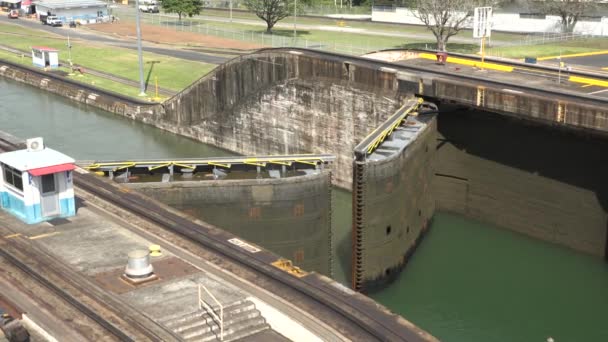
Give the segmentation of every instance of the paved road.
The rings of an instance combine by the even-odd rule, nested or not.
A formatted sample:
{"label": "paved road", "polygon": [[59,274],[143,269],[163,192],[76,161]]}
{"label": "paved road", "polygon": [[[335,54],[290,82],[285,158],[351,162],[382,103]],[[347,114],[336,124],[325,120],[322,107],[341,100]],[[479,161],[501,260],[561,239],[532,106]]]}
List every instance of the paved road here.
{"label": "paved road", "polygon": [[[4,22],[16,24],[35,29],[42,29],[65,37],[69,36],[73,38],[125,48],[136,50],[137,48],[135,41],[118,38],[96,33],[86,30],[75,28],[70,28],[66,26],[62,27],[51,27],[46,25],[42,25],[39,21],[23,19],[15,20],[11,20],[4,16],[0,16],[0,22]],[[213,64],[221,64],[230,59],[229,57],[225,57],[205,54],[194,51],[174,48],[165,48],[154,44],[144,43],[143,48],[144,51],[155,53],[172,57],[201,62]]]}
{"label": "paved road", "polygon": [[[570,64],[583,66],[590,67],[597,70],[608,70],[608,51],[601,51],[600,54],[575,54],[570,56],[566,55],[561,57],[561,58],[565,63]],[[554,61],[557,63],[558,57],[556,57],[549,60]]]}

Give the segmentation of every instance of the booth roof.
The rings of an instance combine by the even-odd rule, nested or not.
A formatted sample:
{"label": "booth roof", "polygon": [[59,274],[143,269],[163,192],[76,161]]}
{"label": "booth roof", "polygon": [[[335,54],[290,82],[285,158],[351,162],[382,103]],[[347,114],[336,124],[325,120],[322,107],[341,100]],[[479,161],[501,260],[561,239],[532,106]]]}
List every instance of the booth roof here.
{"label": "booth roof", "polygon": [[79,8],[88,7],[107,7],[107,2],[96,0],[35,0],[34,3],[35,5],[39,5],[49,9]]}
{"label": "booth roof", "polygon": [[45,51],[54,52],[58,52],[59,50],[53,48],[41,46],[33,46],[32,49],[35,50]]}
{"label": "booth roof", "polygon": [[3,153],[0,154],[0,162],[1,162],[19,170],[23,171],[65,164],[74,164],[75,160],[64,154],[49,148],[44,148],[43,150],[35,151],[21,150]]}

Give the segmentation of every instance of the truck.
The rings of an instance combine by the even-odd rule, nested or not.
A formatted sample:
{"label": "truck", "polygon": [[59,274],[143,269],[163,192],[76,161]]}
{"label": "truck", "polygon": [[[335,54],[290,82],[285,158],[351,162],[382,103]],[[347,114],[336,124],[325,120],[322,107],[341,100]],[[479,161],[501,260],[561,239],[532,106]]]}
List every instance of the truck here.
{"label": "truck", "polygon": [[139,11],[149,13],[159,13],[158,1],[154,0],[141,0],[139,3]]}
{"label": "truck", "polygon": [[40,13],[39,18],[42,23],[43,24],[53,26],[62,26],[63,24],[61,20],[55,15],[53,15],[49,13],[45,14],[41,14]]}

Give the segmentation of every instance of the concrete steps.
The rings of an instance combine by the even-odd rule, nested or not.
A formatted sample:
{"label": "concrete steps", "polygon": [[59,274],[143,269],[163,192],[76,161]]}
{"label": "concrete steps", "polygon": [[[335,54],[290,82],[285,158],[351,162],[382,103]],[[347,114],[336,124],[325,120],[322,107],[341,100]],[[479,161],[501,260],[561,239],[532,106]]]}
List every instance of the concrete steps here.
{"label": "concrete steps", "polygon": [[[247,300],[240,300],[229,304],[224,307],[224,341],[232,341],[243,338],[270,328],[253,303]],[[220,324],[203,308],[202,310],[169,316],[162,319],[161,323],[178,334],[186,341],[198,341],[202,342],[211,341],[215,341],[220,339]],[[212,307],[215,313],[219,312],[218,307]]]}

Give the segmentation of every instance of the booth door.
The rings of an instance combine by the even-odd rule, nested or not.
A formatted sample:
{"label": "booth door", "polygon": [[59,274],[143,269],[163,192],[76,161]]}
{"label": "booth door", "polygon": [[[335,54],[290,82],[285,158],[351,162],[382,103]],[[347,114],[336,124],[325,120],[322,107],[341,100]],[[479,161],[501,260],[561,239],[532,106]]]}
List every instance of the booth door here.
{"label": "booth door", "polygon": [[60,213],[58,193],[57,184],[55,174],[49,174],[41,176],[41,197],[42,217],[56,216]]}

